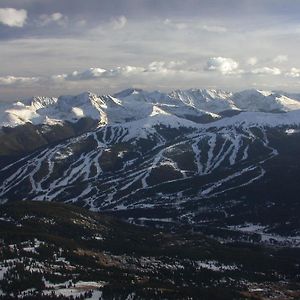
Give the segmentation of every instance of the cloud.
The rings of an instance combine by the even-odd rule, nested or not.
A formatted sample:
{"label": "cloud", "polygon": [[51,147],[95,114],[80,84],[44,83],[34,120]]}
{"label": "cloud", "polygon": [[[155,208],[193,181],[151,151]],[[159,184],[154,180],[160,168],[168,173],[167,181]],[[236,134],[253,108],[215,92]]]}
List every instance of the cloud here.
{"label": "cloud", "polygon": [[[28,13],[28,19],[23,29],[5,27],[0,24],[0,38],[1,76],[9,75],[22,76],[41,76],[45,78],[58,74],[55,80],[64,82],[56,88],[49,84],[40,89],[33,87],[32,94],[55,94],[81,90],[92,89],[115,91],[122,87],[143,83],[146,89],[171,89],[175,87],[216,87],[236,90],[250,87],[255,81],[259,85],[266,85],[277,90],[285,84],[289,90],[299,89],[298,78],[292,79],[299,73],[290,71],[291,67],[300,68],[300,60],[298,48],[300,27],[296,14],[300,7],[300,1],[288,0],[289,4],[283,10],[281,0],[267,0],[259,2],[270,2],[268,10],[261,11],[262,4],[250,7],[248,1],[228,0],[230,4],[225,1],[202,0],[202,1],[188,0],[189,4],[181,0],[152,1],[146,0],[90,0],[88,6],[84,1],[38,0],[1,0],[0,8],[12,7],[18,10],[25,9]],[[91,67],[99,67],[108,71],[112,67],[114,72],[107,72],[104,76],[115,76],[110,80],[90,74],[86,77],[100,79],[75,81],[79,76],[73,76],[73,81],[66,80],[63,73],[70,74],[75,70],[81,73]],[[224,67],[214,65],[206,67],[212,72],[202,70],[208,58],[218,56],[231,58],[240,64],[233,72],[231,67],[224,71]],[[58,27],[54,22],[44,27],[39,24],[40,14],[52,15],[57,12],[68,17],[68,26]],[[268,75],[256,75],[250,72],[266,66],[279,68],[283,74],[278,76]],[[149,63],[154,61],[159,62],[175,61],[185,59],[188,63],[173,69],[165,65],[154,64],[149,67]],[[139,66],[148,71],[142,71],[136,75],[132,72],[127,73],[113,66]],[[30,91],[10,88],[9,94],[14,98],[22,96]],[[273,59],[280,55],[286,55],[290,61],[280,64],[274,63]],[[254,56],[258,58],[258,62],[247,63],[247,59]],[[49,17],[49,20],[60,20],[61,16]],[[274,1],[279,3],[274,14]],[[247,2],[245,9],[240,9],[243,3]],[[39,80],[38,85],[45,84]],[[126,20],[119,17],[126,16]]]}
{"label": "cloud", "polygon": [[136,74],[146,71],[144,70],[146,69],[132,66],[125,66],[123,67],[116,67],[108,70],[100,68],[91,68],[81,72],[75,71],[70,74],[60,75],[56,75],[55,74],[54,79],[59,80],[65,79],[66,80],[73,81],[88,80],[92,80],[100,78],[111,78],[121,76],[126,76],[134,74]]}
{"label": "cloud", "polygon": [[215,71],[220,73],[224,75],[227,75],[239,73],[242,71],[240,70],[238,70],[239,65],[238,62],[237,62],[231,58],[219,57],[211,57],[213,58],[209,58],[204,69],[207,71]]}
{"label": "cloud", "polygon": [[165,19],[163,23],[165,23],[163,24],[172,28],[174,28],[178,30],[188,29],[186,28],[188,28],[188,24],[187,23],[179,22],[175,22],[169,19]]}
{"label": "cloud", "polygon": [[2,23],[4,25],[11,27],[22,27],[25,25],[27,18],[27,11],[23,9],[18,10],[13,8],[1,8],[0,11],[0,23]]}
{"label": "cloud", "polygon": [[258,68],[251,71],[252,74],[259,75],[279,75],[281,74],[281,70],[279,68],[273,67],[260,67],[262,68]]}
{"label": "cloud", "polygon": [[293,78],[297,78],[300,77],[300,69],[296,68],[291,68],[290,71],[285,74],[285,76]]}
{"label": "cloud", "polygon": [[7,76],[3,76],[5,77],[0,77],[0,86],[22,86],[31,85],[38,82],[41,79],[37,77],[23,77]]}
{"label": "cloud", "polygon": [[221,33],[227,32],[227,28],[222,26],[201,25],[203,26],[199,27],[203,30],[208,32]]}
{"label": "cloud", "polygon": [[155,72],[164,73],[168,72],[168,69],[165,62],[155,61],[151,63],[150,63],[145,71],[148,72]]}
{"label": "cloud", "polygon": [[50,24],[53,23],[57,24],[61,26],[67,25],[66,24],[68,20],[67,16],[64,16],[62,13],[58,12],[57,12],[49,15],[45,14],[40,15],[39,18],[39,23],[41,26],[45,26]]}
{"label": "cloud", "polygon": [[[186,61],[173,61],[154,61],[143,66],[117,66],[110,68],[95,67],[79,71],[74,71],[69,73],[36,77],[26,77],[8,76],[0,77],[0,86],[4,87],[23,88],[33,87],[36,90],[41,89],[45,89],[50,86],[53,90],[61,89],[61,91],[72,89],[76,90],[89,89],[95,87],[94,81],[109,87],[115,86],[124,88],[131,85],[142,85],[147,86],[151,85],[155,88],[168,86],[185,88],[184,86],[189,83],[192,88],[200,79],[205,80],[207,76],[204,72],[201,73],[199,68],[191,68]],[[282,71],[275,67],[264,67],[245,70],[239,69],[239,63],[232,58],[218,57],[210,57],[207,62],[204,70],[214,72],[223,75],[252,75],[260,76],[265,75],[263,79],[268,79],[268,76],[283,75],[286,77],[296,78],[300,77],[300,69],[293,68],[289,71]],[[220,81],[225,80],[226,82],[231,80],[235,81],[237,77],[228,76],[223,79],[219,78]],[[261,87],[265,82],[260,82]],[[279,80],[283,80],[279,76]]]}
{"label": "cloud", "polygon": [[163,74],[172,71],[182,71],[182,66],[187,62],[183,61],[172,61],[168,62],[160,61],[153,61],[145,68],[145,72],[154,72]]}
{"label": "cloud", "polygon": [[288,61],[288,56],[286,55],[280,55],[276,56],[273,60],[274,63],[280,63],[278,64]]}
{"label": "cloud", "polygon": [[126,17],[124,16],[118,16],[120,17],[113,18],[111,21],[111,25],[114,30],[118,30],[123,29],[126,25],[128,21]]}
{"label": "cloud", "polygon": [[179,69],[177,68],[181,67],[186,64],[186,61],[182,60],[178,61],[171,61],[167,63],[164,63],[167,68],[170,69]]}
{"label": "cloud", "polygon": [[170,19],[165,19],[163,22],[163,24],[171,28],[173,28],[179,30],[189,29],[200,30],[213,33],[222,33],[227,32],[227,28],[223,26],[201,24],[193,22],[182,22],[174,21]]}
{"label": "cloud", "polygon": [[118,67],[105,71],[107,72],[103,75],[106,77],[110,77],[125,76],[138,74],[144,72],[145,69],[141,67],[129,66],[125,66],[123,67]]}
{"label": "cloud", "polygon": [[[264,75],[281,75],[281,72],[282,73],[280,69],[276,67],[261,67],[250,70],[243,70],[239,69],[239,65],[237,61],[233,60],[232,58],[218,57],[211,57],[213,58],[209,58],[204,69],[204,70],[209,71],[215,71],[220,73],[223,75],[241,74]],[[257,64],[257,59],[256,57],[252,57],[247,60],[248,64],[253,66]]]}
{"label": "cloud", "polygon": [[81,19],[77,21],[76,24],[78,26],[82,27],[86,25],[87,25],[87,21],[85,19]]}
{"label": "cloud", "polygon": [[120,66],[109,69],[105,69],[97,67],[88,69],[80,72],[79,71],[75,71],[69,74],[55,75],[51,77],[56,81],[64,80],[71,81],[92,80],[102,78],[107,78],[126,77],[134,75],[138,75],[150,73],[154,73],[162,75],[172,72],[180,72],[182,71],[181,67],[187,62],[183,61],[172,61],[168,62],[160,61],[154,61],[145,67],[129,66]]}
{"label": "cloud", "polygon": [[57,75],[55,76],[60,76],[65,79],[69,80],[73,81],[72,80],[76,81],[77,80],[88,80],[97,78],[102,77],[106,70],[99,68],[91,68],[82,72],[75,71],[70,74],[66,75]]}
{"label": "cloud", "polygon": [[104,69],[99,67],[91,68],[81,71],[74,71],[68,74],[62,74],[52,75],[37,77],[26,77],[6,76],[0,77],[0,86],[20,87],[31,86],[46,86],[50,84],[60,84],[68,82],[88,81],[100,79],[129,78],[130,76],[141,75],[147,76],[147,74],[164,75],[168,73],[175,72],[182,72],[181,66],[185,64],[185,61],[172,61],[168,62],[158,61],[154,61],[145,67],[129,66],[120,66],[114,67],[110,69]]}
{"label": "cloud", "polygon": [[54,75],[50,76],[50,81],[54,82],[55,83],[60,83],[66,80],[66,77],[69,75],[65,74],[60,74],[58,75]]}
{"label": "cloud", "polygon": [[246,62],[248,65],[252,66],[256,65],[258,61],[257,57],[252,57],[248,58]]}

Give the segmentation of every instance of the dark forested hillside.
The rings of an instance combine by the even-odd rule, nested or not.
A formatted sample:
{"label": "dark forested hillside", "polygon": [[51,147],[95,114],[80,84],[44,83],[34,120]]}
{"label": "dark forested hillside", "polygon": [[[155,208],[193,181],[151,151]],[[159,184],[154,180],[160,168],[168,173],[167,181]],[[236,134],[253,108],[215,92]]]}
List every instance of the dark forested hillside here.
{"label": "dark forested hillside", "polygon": [[130,299],[245,299],[259,297],[270,300],[272,296],[280,295],[286,299],[296,299],[300,296],[299,275],[300,253],[298,249],[275,248],[271,249],[259,246],[251,246],[240,243],[222,244],[198,234],[182,230],[176,234],[127,224],[108,216],[89,212],[83,209],[63,204],[25,201],[7,204],[0,207],[0,224],[1,252],[0,279],[1,299],[13,299],[17,297],[25,299],[80,299],[85,295],[85,299],[124,299],[131,297]]}

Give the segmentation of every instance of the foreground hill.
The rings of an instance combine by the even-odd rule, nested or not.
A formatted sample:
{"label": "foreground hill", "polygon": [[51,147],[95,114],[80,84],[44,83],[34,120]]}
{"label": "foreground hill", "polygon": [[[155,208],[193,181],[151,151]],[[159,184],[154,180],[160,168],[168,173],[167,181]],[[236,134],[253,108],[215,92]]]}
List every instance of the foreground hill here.
{"label": "foreground hill", "polygon": [[201,235],[183,230],[176,234],[172,234],[124,223],[113,218],[72,206],[54,203],[36,202],[27,201],[7,204],[0,207],[0,241],[1,245],[0,282],[0,299],[75,299],[148,299],[299,299],[300,294],[299,277],[300,254],[298,249],[251,247],[237,243],[220,244]]}

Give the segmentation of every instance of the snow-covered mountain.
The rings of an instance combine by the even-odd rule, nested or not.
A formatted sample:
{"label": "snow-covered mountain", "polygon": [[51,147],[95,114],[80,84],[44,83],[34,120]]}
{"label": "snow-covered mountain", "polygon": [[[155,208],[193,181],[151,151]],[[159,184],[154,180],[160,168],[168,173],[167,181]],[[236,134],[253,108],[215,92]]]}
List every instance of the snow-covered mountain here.
{"label": "snow-covered mountain", "polygon": [[236,106],[240,109],[248,111],[253,111],[276,112],[282,112],[295,110],[300,109],[300,104],[298,100],[292,99],[287,96],[275,92],[255,90],[251,90],[247,90],[234,94],[232,98]]}
{"label": "snow-covered mountain", "polygon": [[3,104],[0,108],[0,118],[1,126],[5,126],[12,127],[29,123],[36,125],[39,124],[47,124],[51,125],[65,121],[75,122],[84,117],[90,117],[97,120],[100,122],[105,118],[105,114],[102,108],[106,105],[100,98],[93,94],[89,93],[84,93],[76,96],[62,96],[58,98],[37,97],[24,101],[20,101],[10,104]]}
{"label": "snow-covered mountain", "polygon": [[205,123],[220,119],[223,112],[228,111],[236,112],[241,111],[285,112],[300,109],[300,102],[281,94],[270,92],[254,90],[248,90],[237,93],[233,93],[217,90],[198,89],[182,90],[176,90],[167,94],[158,91],[150,92],[137,89],[128,89],[112,96],[108,95],[100,96],[87,92],[76,96],[62,96],[58,98],[36,97],[26,101],[19,101],[15,103],[0,105],[0,127],[6,126],[11,127],[28,123],[35,124],[58,124],[65,121],[76,122],[82,118],[90,118],[98,121],[100,126],[108,124],[110,125],[150,117],[154,114],[168,115],[172,115],[199,123]]}
{"label": "snow-covered mountain", "polygon": [[232,97],[232,93],[227,92],[219,90],[197,89],[192,89],[188,90],[175,90],[169,94],[175,101],[178,100],[182,101],[186,105],[187,105],[203,110],[212,112],[217,113],[227,110],[238,109],[233,102],[231,98]]}
{"label": "snow-covered mountain", "polygon": [[[278,92],[266,92],[254,90],[232,93],[214,90],[198,90],[174,91],[170,93],[151,92],[135,89],[129,89],[113,95],[98,96],[91,93],[55,98],[38,97],[25,101],[1,106],[1,126],[5,126],[0,132],[0,202],[31,199],[32,200],[60,201],[84,206],[96,211],[108,211],[136,223],[154,223],[160,226],[178,226],[185,224],[195,227],[217,225],[227,230],[254,223],[265,232],[299,235],[300,231],[297,215],[300,211],[298,198],[300,174],[300,102]],[[287,216],[283,224],[282,215]],[[288,240],[294,242],[298,238]]]}

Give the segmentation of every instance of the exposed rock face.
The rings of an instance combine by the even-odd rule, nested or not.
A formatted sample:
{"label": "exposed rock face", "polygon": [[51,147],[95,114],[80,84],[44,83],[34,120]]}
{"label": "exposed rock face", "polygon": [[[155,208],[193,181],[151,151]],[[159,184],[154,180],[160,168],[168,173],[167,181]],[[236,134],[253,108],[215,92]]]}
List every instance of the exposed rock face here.
{"label": "exposed rock face", "polygon": [[88,131],[96,128],[99,122],[90,118],[82,118],[75,123],[67,122],[62,122],[57,124],[49,125],[44,124],[38,125],[34,125],[30,123],[13,127],[3,127],[0,131],[0,156],[19,156],[24,155],[42,147],[56,143],[81,134]]}

